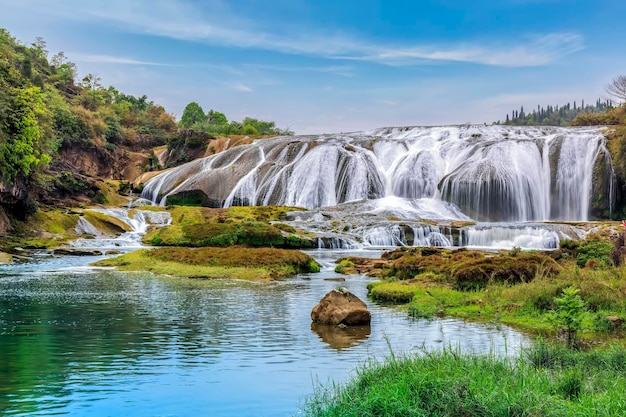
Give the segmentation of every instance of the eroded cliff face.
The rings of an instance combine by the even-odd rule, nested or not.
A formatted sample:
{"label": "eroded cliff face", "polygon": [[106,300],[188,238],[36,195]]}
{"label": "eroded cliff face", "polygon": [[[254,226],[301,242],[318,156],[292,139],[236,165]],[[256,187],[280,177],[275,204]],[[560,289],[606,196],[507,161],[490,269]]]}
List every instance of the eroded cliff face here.
{"label": "eroded cliff face", "polygon": [[22,219],[26,216],[28,209],[28,204],[29,184],[28,180],[22,176],[18,176],[12,184],[0,182],[0,236],[4,236],[13,230],[9,218],[8,214],[17,219]]}

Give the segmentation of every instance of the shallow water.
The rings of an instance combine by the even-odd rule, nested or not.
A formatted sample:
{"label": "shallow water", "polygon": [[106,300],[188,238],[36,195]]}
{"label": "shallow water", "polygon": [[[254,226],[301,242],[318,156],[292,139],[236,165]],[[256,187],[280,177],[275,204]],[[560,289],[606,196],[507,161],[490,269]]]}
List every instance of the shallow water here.
{"label": "shallow water", "polygon": [[[456,320],[413,320],[400,310],[375,304],[366,299],[366,276],[345,277],[345,282],[328,281],[324,278],[344,278],[332,271],[333,252],[314,252],[325,267],[321,274],[302,275],[280,282],[267,284],[227,281],[200,281],[87,269],[80,266],[90,258],[41,258],[38,263],[0,269],[0,414],[10,416],[68,415],[73,416],[244,416],[286,416],[298,414],[299,406],[318,383],[347,380],[358,366],[372,357],[382,359],[389,355],[390,347],[396,353],[453,346],[466,351],[512,353],[529,340],[511,329],[464,323]],[[343,330],[324,326],[311,326],[310,310],[326,292],[342,285],[366,301],[372,313],[372,326]]]}

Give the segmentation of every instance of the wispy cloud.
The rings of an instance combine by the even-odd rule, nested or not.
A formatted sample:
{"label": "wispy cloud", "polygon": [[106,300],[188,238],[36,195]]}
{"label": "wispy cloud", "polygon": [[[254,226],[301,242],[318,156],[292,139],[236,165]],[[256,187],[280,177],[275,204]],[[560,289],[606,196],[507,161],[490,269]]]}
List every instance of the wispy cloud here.
{"label": "wispy cloud", "polygon": [[561,57],[583,49],[584,45],[582,36],[574,33],[551,33],[543,35],[529,37],[519,44],[509,45],[486,46],[470,44],[444,47],[423,46],[412,48],[382,48],[376,54],[350,57],[354,59],[372,61],[390,64],[409,64],[418,60],[435,61],[446,61],[472,63],[496,66],[515,67],[542,66],[555,61]]}
{"label": "wispy cloud", "polygon": [[278,72],[313,72],[333,74],[345,77],[350,77],[354,76],[354,68],[350,66],[344,66],[340,65],[332,66],[287,66],[250,64],[245,67],[257,70],[264,70]]}
{"label": "wispy cloud", "polygon": [[[296,54],[334,59],[366,61],[387,65],[413,65],[428,62],[458,62],[507,67],[523,67],[547,65],[584,48],[584,38],[577,33],[567,32],[546,33],[504,42],[477,41],[472,43],[463,42],[439,44],[425,44],[416,39],[413,43],[387,44],[345,33],[327,33],[304,27],[300,33],[282,33],[261,28],[253,19],[247,20],[238,13],[231,12],[226,3],[215,0],[201,8],[191,2],[154,0],[110,0],[106,2],[85,2],[81,0],[70,0],[56,4],[52,10],[47,0],[29,0],[29,9],[55,13],[65,18],[87,19],[116,25],[122,30],[162,37],[221,46],[272,51],[287,54]],[[1,5],[8,0],[0,0]]]}
{"label": "wispy cloud", "polygon": [[75,53],[71,54],[72,58],[78,62],[84,62],[97,63],[121,65],[133,65],[156,66],[174,66],[171,64],[160,63],[143,61],[125,57],[120,57],[108,55],[87,55]]}
{"label": "wispy cloud", "polygon": [[240,92],[247,92],[245,93],[253,92],[253,89],[244,84],[240,83],[238,84],[233,85],[233,89]]}

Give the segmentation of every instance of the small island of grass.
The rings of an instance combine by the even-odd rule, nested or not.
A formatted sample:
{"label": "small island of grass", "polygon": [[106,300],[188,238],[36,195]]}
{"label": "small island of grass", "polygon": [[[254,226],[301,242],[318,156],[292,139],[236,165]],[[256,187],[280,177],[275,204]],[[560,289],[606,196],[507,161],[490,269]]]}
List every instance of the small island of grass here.
{"label": "small island of grass", "polygon": [[223,248],[217,247],[187,248],[179,247],[166,247],[147,250],[141,250],[129,253],[115,258],[102,260],[93,265],[114,267],[123,271],[146,271],[154,273],[193,278],[212,279],[224,278],[261,281],[283,278],[294,274],[319,271],[319,266],[310,256],[300,251],[269,248],[256,248],[234,247]]}

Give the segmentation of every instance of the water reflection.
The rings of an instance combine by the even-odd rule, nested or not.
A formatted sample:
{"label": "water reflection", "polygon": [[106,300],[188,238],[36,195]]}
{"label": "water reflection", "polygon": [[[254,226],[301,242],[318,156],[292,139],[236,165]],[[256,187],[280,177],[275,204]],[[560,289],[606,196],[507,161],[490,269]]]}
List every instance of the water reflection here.
{"label": "water reflection", "polygon": [[526,339],[508,328],[493,328],[451,320],[410,320],[404,312],[374,304],[367,300],[365,287],[369,279],[364,277],[348,277],[341,284],[366,302],[372,314],[371,327],[342,329],[311,326],[310,311],[323,295],[339,284],[323,280],[338,276],[329,268],[321,274],[305,275],[271,284],[224,281],[198,281],[103,271],[39,274],[6,271],[0,282],[0,414],[25,416],[60,414],[73,416],[152,415],[184,416],[205,415],[219,416],[244,415],[282,416],[296,414],[300,400],[313,390],[314,381],[345,380],[351,376],[351,370],[372,356],[381,359],[389,354],[389,347],[398,352],[458,345],[464,350],[505,352],[515,350]]}
{"label": "water reflection", "polygon": [[341,327],[336,325],[332,325],[316,323],[311,323],[311,330],[319,336],[321,340],[334,349],[340,350],[349,348],[361,343],[368,338],[371,332],[371,326],[353,326]]}

